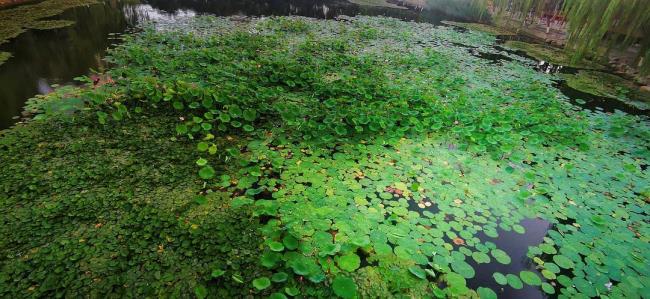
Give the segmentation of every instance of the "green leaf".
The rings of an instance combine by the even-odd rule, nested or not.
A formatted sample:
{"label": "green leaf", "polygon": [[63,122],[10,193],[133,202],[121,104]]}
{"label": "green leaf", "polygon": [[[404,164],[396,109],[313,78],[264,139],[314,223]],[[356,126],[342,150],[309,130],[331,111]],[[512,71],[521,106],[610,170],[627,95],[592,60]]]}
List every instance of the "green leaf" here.
{"label": "green leaf", "polygon": [[206,167],[202,167],[199,171],[199,175],[202,179],[206,180],[211,179],[215,176],[215,170],[210,166],[204,166]]}
{"label": "green leaf", "polygon": [[285,247],[282,243],[275,241],[273,241],[269,243],[269,248],[273,251],[278,252],[282,252],[285,248]]}
{"label": "green leaf", "polygon": [[196,195],[194,199],[196,203],[198,203],[200,205],[206,204],[207,202],[207,198],[205,196],[201,195]]}
{"label": "green leaf", "polygon": [[497,295],[492,289],[483,287],[479,287],[477,290],[477,292],[479,295],[480,299],[497,299]]}
{"label": "green leaf", "polygon": [[509,282],[508,281],[506,277],[506,276],[499,272],[495,272],[494,274],[493,272],[493,277],[496,282],[500,285],[505,285]]}
{"label": "green leaf", "polygon": [[529,271],[521,271],[519,275],[522,281],[527,284],[529,285],[536,286],[540,286],[542,282],[539,276],[533,272]]}
{"label": "green leaf", "polygon": [[454,272],[459,274],[465,278],[468,279],[473,278],[475,275],[475,271],[472,266],[467,263],[463,261],[455,261],[451,263],[451,267]]}
{"label": "green leaf", "polygon": [[256,111],[252,109],[245,109],[243,113],[243,118],[247,121],[251,122],[255,120],[256,118]]}
{"label": "green leaf", "polygon": [[217,278],[223,276],[225,273],[225,271],[221,269],[214,269],[211,273],[211,277],[213,278]]}
{"label": "green leaf", "polygon": [[276,292],[272,294],[267,298],[272,299],[287,299],[287,298],[284,294],[277,292]]}
{"label": "green leaf", "polygon": [[421,279],[426,279],[426,273],[421,267],[417,266],[412,266],[408,268],[411,273],[417,277]]}
{"label": "green leaf", "polygon": [[478,264],[489,263],[491,259],[490,258],[487,254],[483,252],[478,251],[472,253],[472,257]]}
{"label": "green leaf", "polygon": [[261,265],[267,268],[271,268],[275,267],[277,263],[280,259],[282,255],[276,252],[266,252],[261,256],[260,261],[261,261]]}
{"label": "green leaf", "polygon": [[498,262],[506,265],[511,263],[511,259],[506,252],[500,249],[493,249],[491,252],[492,255],[496,260]]}
{"label": "green leaf", "polygon": [[230,122],[231,118],[229,114],[225,113],[220,113],[219,115],[219,119],[220,121],[225,123]]}
{"label": "green leaf", "polygon": [[206,287],[202,285],[199,285],[194,288],[194,292],[197,298],[202,299],[206,298],[208,294],[208,291]]}
{"label": "green leaf", "polygon": [[554,255],[553,257],[553,261],[560,267],[566,269],[570,269],[574,267],[574,263],[568,258],[562,255]]}
{"label": "green leaf", "polygon": [[273,274],[271,278],[272,281],[275,282],[285,282],[288,278],[289,275],[285,272],[278,272],[274,274]]}
{"label": "green leaf", "polygon": [[176,126],[176,131],[178,135],[183,135],[188,133],[188,129],[186,125],[182,124]]}
{"label": "green leaf", "polygon": [[199,142],[197,145],[197,150],[203,152],[208,150],[209,146],[209,144],[205,142]]}
{"label": "green leaf", "polygon": [[519,277],[515,275],[511,274],[507,274],[506,276],[508,283],[512,288],[517,289],[521,289],[523,288],[523,284]]}
{"label": "green leaf", "polygon": [[357,287],[354,281],[350,278],[343,276],[337,276],[332,283],[332,288],[335,294],[340,297],[346,299],[351,299],[356,297],[356,291]]}
{"label": "green leaf", "polygon": [[258,290],[263,290],[267,288],[271,285],[271,282],[269,278],[265,277],[261,277],[261,278],[254,279],[252,282],[252,285]]}
{"label": "green leaf", "polygon": [[298,288],[294,287],[287,287],[284,289],[286,294],[290,296],[294,297],[300,294],[300,290]]}
{"label": "green leaf", "polygon": [[543,291],[548,294],[555,294],[555,290],[553,286],[548,283],[542,283],[542,285],[541,286]]}
{"label": "green leaf", "polygon": [[337,262],[339,266],[341,269],[346,271],[351,272],[355,271],[360,265],[360,260],[359,256],[353,253],[350,253],[345,255],[337,257]]}
{"label": "green leaf", "polygon": [[290,235],[286,235],[283,239],[282,242],[287,249],[290,250],[294,250],[297,248],[298,248],[299,243],[297,239],[294,237]]}
{"label": "green leaf", "polygon": [[199,166],[204,166],[209,162],[206,159],[200,158],[196,161],[196,164]]}

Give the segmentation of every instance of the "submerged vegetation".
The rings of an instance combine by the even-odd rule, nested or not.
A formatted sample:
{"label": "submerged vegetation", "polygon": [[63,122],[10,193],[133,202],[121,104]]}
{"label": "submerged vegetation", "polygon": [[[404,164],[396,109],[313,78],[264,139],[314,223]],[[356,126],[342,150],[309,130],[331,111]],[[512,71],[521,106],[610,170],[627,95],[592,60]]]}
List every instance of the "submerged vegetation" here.
{"label": "submerged vegetation", "polygon": [[559,65],[579,68],[600,69],[605,68],[601,65],[586,59],[582,59],[575,61],[569,51],[544,44],[535,44],[512,40],[505,43],[507,47],[523,51],[528,55],[538,60],[545,61],[555,65]]}
{"label": "submerged vegetation", "polygon": [[448,21],[443,21],[442,23],[459,27],[471,30],[481,31],[493,35],[516,35],[516,33],[506,29],[493,26],[485,24],[477,23],[467,23]]}
{"label": "submerged vegetation", "polygon": [[617,99],[642,109],[650,109],[650,92],[640,90],[633,83],[618,76],[596,71],[588,71],[582,70],[575,74],[564,74],[560,75],[567,81],[568,86],[583,92],[589,93],[594,95]]}
{"label": "submerged vegetation", "polygon": [[45,30],[61,28],[70,26],[76,23],[74,21],[64,20],[44,20],[42,21],[35,21],[25,26],[26,27],[30,29]]}
{"label": "submerged vegetation", "polygon": [[1,65],[10,58],[11,58],[12,54],[7,52],[4,52],[0,51],[0,65]]}
{"label": "submerged vegetation", "polygon": [[[11,39],[16,37],[30,28],[37,29],[52,29],[64,27],[74,24],[72,21],[60,20],[42,20],[45,18],[52,17],[60,14],[66,10],[75,7],[97,3],[97,0],[46,0],[31,4],[25,4],[14,8],[4,9],[0,10],[0,45],[7,42]],[[3,61],[2,53],[0,53],[0,65]],[[5,56],[5,60],[8,58]]]}
{"label": "submerged vegetation", "polygon": [[[496,54],[494,35],[385,18],[355,17],[344,22],[295,18],[262,18],[240,23],[226,18],[198,17],[143,30],[110,52],[110,82],[93,88],[65,90],[31,102],[31,110],[47,114],[3,133],[0,139],[0,158],[7,163],[0,170],[0,229],[5,237],[0,243],[0,297],[29,296],[170,296],[223,297],[248,295],[258,297],[466,297],[495,298],[505,290],[533,289],[562,298],[621,297],[638,298],[650,292],[649,182],[650,132],[647,121],[628,115],[591,113],[572,107],[553,85],[554,76],[537,72],[515,60],[496,63],[473,56],[469,48]],[[516,260],[495,241],[505,232],[526,233],[522,220],[540,218],[552,225],[541,243],[529,244],[526,261]],[[527,264],[525,269],[489,273],[495,283],[475,280],[488,264]]]}

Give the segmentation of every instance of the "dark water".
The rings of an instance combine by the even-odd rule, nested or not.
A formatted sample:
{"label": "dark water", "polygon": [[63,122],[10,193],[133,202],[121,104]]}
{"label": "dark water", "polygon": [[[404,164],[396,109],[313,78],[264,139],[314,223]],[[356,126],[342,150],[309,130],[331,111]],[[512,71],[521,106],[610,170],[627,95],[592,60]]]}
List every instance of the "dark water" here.
{"label": "dark water", "polygon": [[477,236],[483,241],[489,241],[496,244],[497,248],[504,250],[511,258],[511,263],[507,265],[500,264],[494,260],[488,264],[478,264],[472,259],[468,259],[468,263],[476,269],[476,276],[468,281],[468,286],[475,289],[479,287],[488,287],[495,291],[499,298],[523,298],[530,299],[545,298],[548,296],[541,291],[540,287],[530,286],[524,283],[524,287],[518,290],[513,288],[508,285],[502,286],[496,283],[492,275],[495,272],[499,272],[504,275],[513,274],[518,276],[521,271],[531,271],[542,277],[541,273],[535,268],[535,263],[527,256],[528,246],[536,246],[542,243],[544,238],[551,226],[549,222],[538,218],[530,219],[521,220],[520,224],[525,228],[525,233],[521,234],[511,231],[505,231],[499,228],[497,230],[498,234],[498,238],[491,238],[480,232]]}

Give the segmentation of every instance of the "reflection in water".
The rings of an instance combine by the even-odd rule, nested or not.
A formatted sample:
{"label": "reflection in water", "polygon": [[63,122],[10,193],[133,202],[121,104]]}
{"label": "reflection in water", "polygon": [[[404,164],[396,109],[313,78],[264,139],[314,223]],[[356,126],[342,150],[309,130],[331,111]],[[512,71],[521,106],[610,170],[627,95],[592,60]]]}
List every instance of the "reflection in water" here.
{"label": "reflection in water", "polygon": [[126,18],[139,21],[145,20],[154,21],[173,20],[175,19],[196,16],[197,13],[195,11],[191,10],[180,9],[172,12],[167,12],[157,9],[153,8],[152,6],[147,4],[132,6],[124,11]]}
{"label": "reflection in water", "polygon": [[43,78],[39,78],[37,81],[38,87],[38,93],[41,94],[45,94],[49,93],[53,91],[53,89],[49,83],[48,84],[47,79]]}

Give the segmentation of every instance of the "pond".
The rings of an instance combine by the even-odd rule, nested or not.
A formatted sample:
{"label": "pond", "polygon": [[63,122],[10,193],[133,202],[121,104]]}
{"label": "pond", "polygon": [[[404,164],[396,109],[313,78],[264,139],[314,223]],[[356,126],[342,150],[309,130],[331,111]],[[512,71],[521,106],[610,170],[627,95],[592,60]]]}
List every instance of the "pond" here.
{"label": "pond", "polygon": [[[221,5],[180,1],[170,8],[154,2],[132,4],[111,2],[70,10],[58,18],[83,18],[75,26],[57,30],[27,32],[2,49],[17,54],[4,67],[16,70],[36,62],[28,54],[44,40],[61,56],[40,54],[42,64],[25,69],[23,80],[13,79],[17,90],[34,81],[31,94],[49,92],[54,84],[67,84],[90,68],[106,72],[107,83],[84,89],[65,88],[51,94],[41,107],[75,102],[74,91],[96,108],[57,116],[46,111],[38,119],[2,132],[0,151],[6,166],[0,172],[0,197],[9,224],[0,229],[8,238],[0,253],[11,258],[0,281],[20,285],[0,290],[0,295],[28,288],[44,296],[60,291],[70,296],[81,293],[131,288],[143,297],[170,290],[175,276],[188,281],[176,286],[183,295],[237,297],[242,294],[265,296],[275,291],[332,298],[328,289],[313,290],[307,283],[321,284],[330,278],[333,292],[343,298],[354,298],[357,283],[362,297],[381,297],[404,290],[414,297],[480,294],[482,298],[531,298],[642,294],[647,277],[647,202],[650,195],[647,171],[647,119],[612,112],[618,109],[637,114],[632,108],[596,103],[583,93],[571,98],[553,72],[572,74],[585,70],[551,66],[501,45],[508,39],[461,28],[435,25],[446,19],[463,20],[446,12],[363,7],[345,2],[257,2]],[[241,209],[260,219],[254,237],[230,229],[232,223],[249,226],[240,219],[224,224],[213,213]],[[110,66],[102,62],[106,49],[121,41],[119,34],[146,20],[161,21],[157,30],[145,30],[110,50]],[[98,25],[96,46],[75,46],[92,39],[95,9],[116,27]],[[207,13],[229,15],[301,14],[321,20],[298,17],[259,18],[195,16]],[[329,20],[339,15],[388,15],[421,22],[403,22],[388,18],[360,16]],[[45,271],[72,262],[72,270]],[[76,286],[78,273],[94,273]],[[77,251],[85,255],[70,262],[67,257]],[[240,269],[241,254],[252,261]],[[50,58],[68,71],[61,74]],[[71,63],[78,55],[83,65]]]}

